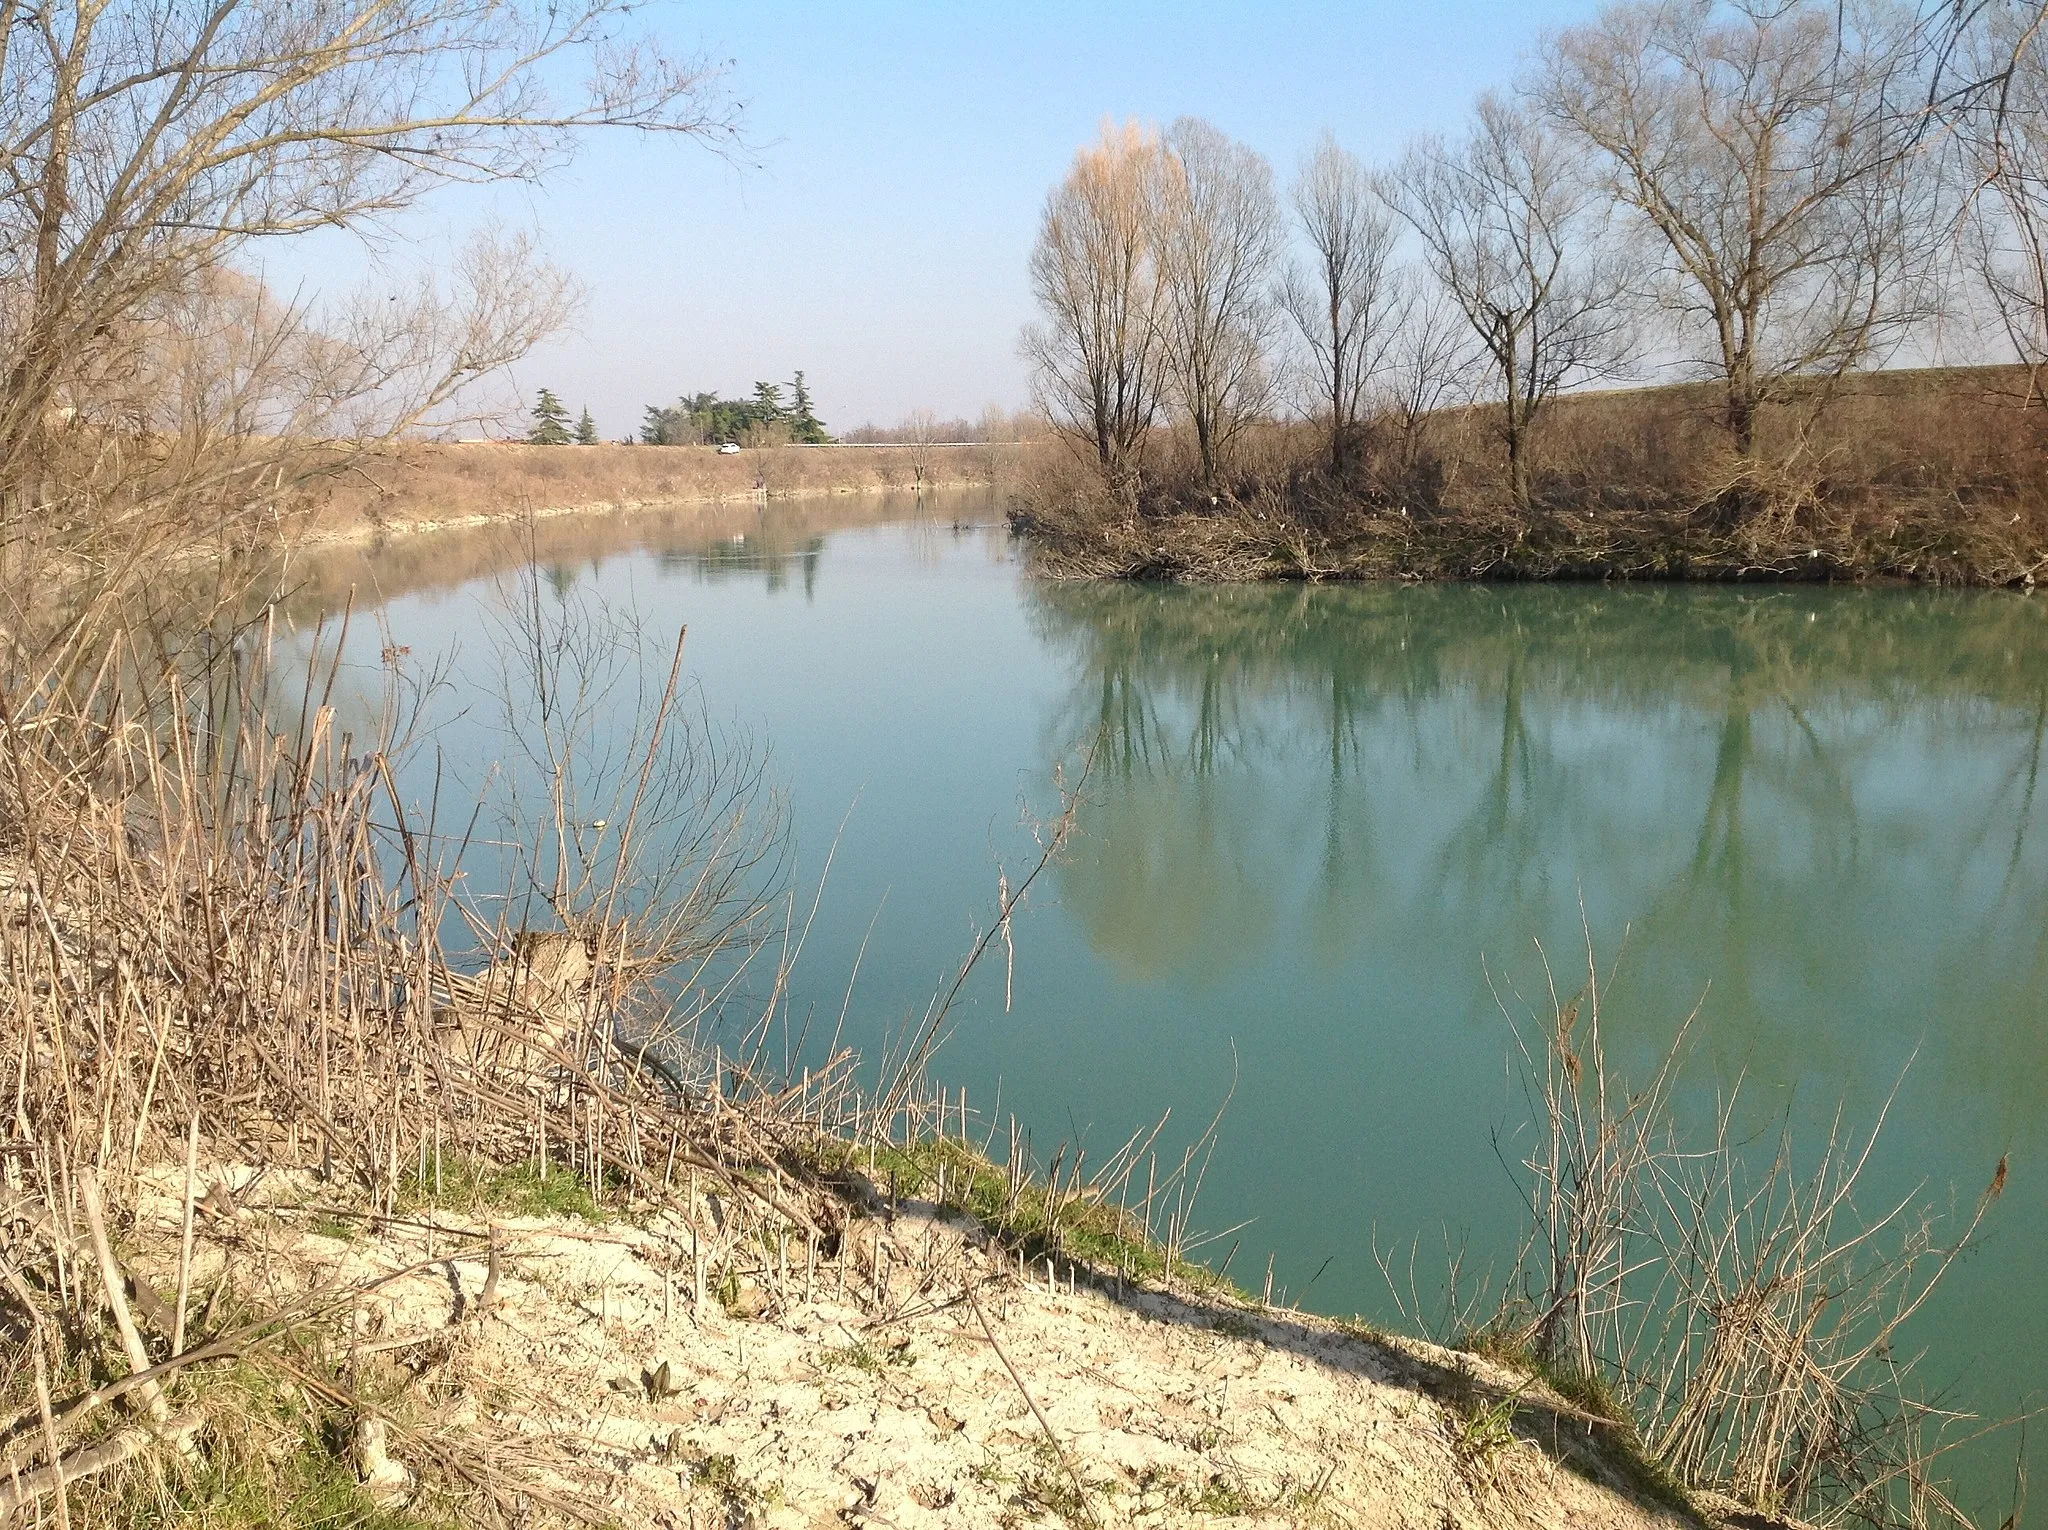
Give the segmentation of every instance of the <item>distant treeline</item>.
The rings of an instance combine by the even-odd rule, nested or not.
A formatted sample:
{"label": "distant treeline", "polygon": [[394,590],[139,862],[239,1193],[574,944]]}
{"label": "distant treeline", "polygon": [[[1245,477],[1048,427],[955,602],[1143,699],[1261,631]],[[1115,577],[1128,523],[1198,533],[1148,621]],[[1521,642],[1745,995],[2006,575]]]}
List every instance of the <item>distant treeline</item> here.
{"label": "distant treeline", "polygon": [[712,391],[681,396],[673,406],[647,406],[639,434],[640,443],[652,445],[703,445],[730,442],[752,446],[828,443],[832,438],[816,414],[804,371],[797,371],[789,385],[789,399],[785,402],[783,384],[757,381],[751,398],[725,400]]}
{"label": "distant treeline", "polygon": [[991,404],[974,421],[964,417],[942,418],[929,411],[914,411],[892,427],[867,423],[844,433],[841,439],[848,444],[867,445],[992,444],[1013,443],[1041,438],[1052,428],[1044,416],[1028,410],[1010,411]]}

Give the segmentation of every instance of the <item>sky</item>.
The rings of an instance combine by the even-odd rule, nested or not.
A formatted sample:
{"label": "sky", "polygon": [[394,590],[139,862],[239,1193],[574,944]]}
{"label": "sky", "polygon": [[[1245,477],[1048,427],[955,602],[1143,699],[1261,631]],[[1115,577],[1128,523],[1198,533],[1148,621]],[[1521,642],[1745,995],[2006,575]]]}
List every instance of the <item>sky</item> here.
{"label": "sky", "polygon": [[[1043,197],[1105,118],[1202,116],[1269,156],[1282,180],[1323,128],[1369,160],[1391,157],[1413,133],[1455,129],[1481,90],[1507,82],[1542,30],[1591,15],[1595,0],[1424,0],[1260,5],[1122,0],[994,5],[761,3],[716,8],[679,1],[650,7],[645,20],[669,47],[731,62],[724,83],[743,106],[751,163],[734,163],[672,136],[596,135],[546,184],[444,196],[416,219],[407,243],[436,249],[481,216],[527,230],[588,289],[576,327],[525,359],[505,382],[524,398],[547,385],[574,411],[587,405],[608,439],[637,430],[643,407],[707,388],[731,396],[803,369],[828,428],[894,423],[916,408],[971,419],[989,404],[1020,408],[1030,395],[1016,337],[1033,313],[1025,268]],[[320,279],[360,276],[360,253],[329,250]]]}

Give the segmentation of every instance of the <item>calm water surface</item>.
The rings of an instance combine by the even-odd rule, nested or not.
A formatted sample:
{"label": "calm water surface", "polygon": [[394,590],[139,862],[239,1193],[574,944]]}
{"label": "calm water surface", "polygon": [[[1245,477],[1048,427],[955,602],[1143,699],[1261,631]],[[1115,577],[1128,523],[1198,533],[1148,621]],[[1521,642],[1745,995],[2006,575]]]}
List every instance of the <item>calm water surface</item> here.
{"label": "calm water surface", "polygon": [[[837,855],[800,973],[798,1003],[834,1017],[865,937],[849,1039],[878,1050],[957,962],[994,899],[997,871],[1035,858],[1027,819],[1054,806],[1053,770],[1100,737],[1073,848],[1017,920],[1013,1007],[1004,1013],[1002,963],[982,973],[938,1071],[1030,1125],[1040,1149],[1079,1138],[1098,1156],[1168,1109],[1193,1132],[1229,1097],[1200,1210],[1244,1284],[1274,1279],[1318,1310],[1392,1314],[1372,1250],[1425,1235],[1425,1268],[1440,1268],[1446,1237],[1481,1264],[1512,1235],[1517,1204],[1492,1136],[1519,1120],[1499,999],[1541,988],[1542,958],[1582,974],[1588,932],[1603,964],[1621,958],[1605,1019],[1620,1065],[1645,1071],[1697,1005],[1691,1111],[1740,1074],[1753,1102],[1811,1126],[1845,1100],[1851,1121],[1868,1122],[1904,1076],[1865,1199],[1913,1191],[1968,1209],[2008,1151],[2011,1188],[1917,1334],[1932,1350],[1927,1374],[1982,1411],[2048,1397],[2048,791],[2048,607],[2039,598],[1888,591],[1444,587],[1185,589],[1039,584],[1026,577],[985,496],[546,523],[537,546],[549,598],[636,607],[662,647],[688,623],[687,668],[708,714],[751,731],[791,800],[802,880]],[[492,622],[522,555],[509,538],[452,534],[316,565],[300,607],[334,606],[349,583],[382,624],[358,623],[350,648],[367,695],[385,644],[452,666],[436,738],[451,771],[472,782],[503,750],[477,698],[497,673]],[[1980,1503],[2012,1468],[2005,1448],[1971,1470]]]}

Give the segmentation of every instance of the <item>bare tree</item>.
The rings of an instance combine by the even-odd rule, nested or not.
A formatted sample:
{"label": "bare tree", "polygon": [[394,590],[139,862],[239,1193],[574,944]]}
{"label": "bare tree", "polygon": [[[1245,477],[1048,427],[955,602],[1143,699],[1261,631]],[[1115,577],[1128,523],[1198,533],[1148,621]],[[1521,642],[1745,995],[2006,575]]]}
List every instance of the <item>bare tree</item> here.
{"label": "bare tree", "polygon": [[928,409],[918,409],[906,416],[901,427],[901,438],[906,445],[913,473],[913,486],[920,494],[924,486],[932,448],[942,437],[943,432],[933,412]]}
{"label": "bare tree", "polygon": [[1740,455],[1752,453],[1757,413],[1802,375],[1840,376],[1901,338],[1930,312],[1929,268],[1944,231],[1930,203],[1930,158],[1916,154],[1923,104],[1912,13],[1882,1],[1852,6],[1808,0],[1659,0],[1615,6],[1550,41],[1537,89],[1545,111],[1605,160],[1614,197],[1640,215],[1665,245],[1674,274],[1673,307],[1724,389],[1723,422]]}
{"label": "bare tree", "polygon": [[1442,410],[1466,394],[1473,371],[1471,332],[1460,311],[1443,290],[1411,270],[1396,271],[1388,339],[1374,374],[1369,406],[1375,418],[1391,429],[1395,440],[1392,485],[1404,497],[1437,497],[1442,483],[1429,486],[1420,482],[1424,448],[1432,424]]}
{"label": "bare tree", "polygon": [[1965,249],[1999,329],[2028,374],[2027,403],[2044,398],[2042,372],[2048,365],[2048,35],[2048,9],[2034,0],[1990,0],[1968,16],[1951,55],[1960,82],[1949,103],[1970,182]]}
{"label": "bare tree", "polygon": [[978,419],[972,427],[971,439],[989,445],[1014,443],[1020,439],[1017,416],[999,404],[992,402],[984,406]]}
{"label": "bare tree", "polygon": [[1025,331],[1021,348],[1033,367],[1038,398],[1056,426],[1088,442],[1110,487],[1128,500],[1135,497],[1141,452],[1160,405],[1159,290],[1151,225],[1161,154],[1157,139],[1136,125],[1105,125],[1097,143],[1080,151],[1064,180],[1048,197],[1030,264],[1032,288],[1045,319]]}
{"label": "bare tree", "polygon": [[317,6],[260,0],[101,5],[65,0],[35,9],[0,0],[0,559],[17,568],[62,553],[113,585],[149,567],[164,546],[271,506],[307,471],[331,470],[343,446],[415,429],[560,322],[574,288],[520,240],[485,237],[439,282],[390,284],[318,305],[281,302],[245,271],[256,250],[307,232],[384,226],[438,186],[538,175],[562,158],[579,129],[618,124],[731,143],[735,122],[711,71],[676,62],[620,33],[629,0],[589,0],[548,8],[474,0],[342,0]]}
{"label": "bare tree", "polygon": [[1270,276],[1277,256],[1279,221],[1271,169],[1264,158],[1199,118],[1177,120],[1165,134],[1155,210],[1155,238],[1160,279],[1163,357],[1175,393],[1194,430],[1204,485],[1214,485],[1221,461],[1246,424],[1266,410],[1272,391],[1265,353],[1274,328]]}
{"label": "bare tree", "polygon": [[1386,335],[1397,239],[1396,223],[1365,165],[1326,132],[1301,166],[1290,194],[1300,229],[1314,255],[1309,266],[1290,266],[1281,289],[1281,304],[1300,333],[1310,359],[1317,403],[1329,410],[1331,476],[1342,478],[1352,456],[1354,438]]}
{"label": "bare tree", "polygon": [[1469,135],[1456,145],[1433,137],[1413,145],[1400,163],[1389,195],[1419,237],[1426,268],[1463,313],[1498,385],[1500,428],[1514,503],[1525,511],[1531,503],[1528,433],[1544,404],[1569,382],[1613,374],[1627,357],[1631,335],[1626,268],[1603,238],[1596,197],[1563,145],[1537,119],[1490,94],[1481,98]]}

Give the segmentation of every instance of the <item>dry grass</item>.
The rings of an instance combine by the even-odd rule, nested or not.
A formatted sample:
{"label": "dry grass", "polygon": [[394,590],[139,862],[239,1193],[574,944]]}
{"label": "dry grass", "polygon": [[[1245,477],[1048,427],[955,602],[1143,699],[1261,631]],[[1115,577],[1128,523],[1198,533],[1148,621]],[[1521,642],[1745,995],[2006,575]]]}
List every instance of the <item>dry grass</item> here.
{"label": "dry grass", "polygon": [[[961,511],[961,500],[897,492],[761,501],[753,499],[615,513],[496,520],[483,525],[443,527],[427,535],[342,543],[276,559],[265,569],[263,583],[278,592],[279,613],[307,628],[348,604],[352,590],[385,602],[419,591],[451,589],[481,579],[513,579],[530,563],[547,570],[578,569],[615,556],[642,553],[699,571],[705,579],[754,574],[772,582],[800,583],[815,564],[827,536],[842,530],[885,526],[922,515],[950,517]],[[998,512],[988,491],[967,490],[966,512],[993,520]]]}
{"label": "dry grass", "polygon": [[318,536],[344,537],[562,512],[746,499],[911,490],[921,482],[926,489],[1005,483],[1036,448],[1016,445],[909,447],[769,447],[724,457],[711,447],[533,447],[514,443],[413,444],[306,484],[296,497],[294,528]]}
{"label": "dry grass", "polygon": [[1213,500],[1189,489],[1182,445],[1166,437],[1155,443],[1153,485],[1134,507],[1117,504],[1077,462],[1043,457],[1012,493],[1014,523],[1033,535],[1041,570],[1056,576],[1214,581],[1390,578],[1816,580],[1890,578],[1937,584],[2030,585],[2048,566],[2048,410],[2028,405],[2024,371],[1994,368],[1868,375],[1770,412],[1753,459],[1736,459],[1713,422],[1711,390],[1695,386],[1567,397],[1550,406],[1537,435],[1532,508],[1518,511],[1507,497],[1487,412],[1478,406],[1433,415],[1415,443],[1376,426],[1360,476],[1334,485],[1312,468],[1319,441],[1311,427],[1272,427],[1254,439],[1227,492]]}
{"label": "dry grass", "polygon": [[[778,823],[747,760],[720,756],[675,710],[675,668],[621,754],[609,762],[579,757],[573,741],[609,701],[600,660],[612,635],[534,624],[529,652],[537,717],[525,737],[546,782],[496,898],[466,899],[461,878],[476,819],[450,830],[402,794],[409,688],[394,671],[382,716],[349,726],[334,707],[331,659],[296,677],[270,674],[265,630],[182,633],[174,649],[148,647],[130,629],[103,627],[97,663],[68,648],[36,670],[17,662],[0,693],[0,1028],[9,1052],[8,1124],[0,1134],[0,1267],[10,1362],[0,1366],[0,1400],[18,1411],[6,1448],[23,1502],[46,1498],[53,1461],[110,1472],[165,1441],[198,1461],[197,1436],[229,1427],[185,1383],[232,1360],[370,1417],[346,1380],[307,1359],[299,1334],[345,1302],[271,1312],[231,1275],[200,1302],[186,1250],[171,1287],[145,1298],[115,1249],[144,1173],[165,1162],[239,1161],[312,1174],[386,1218],[452,1162],[532,1167],[537,1179],[640,1200],[660,1197],[680,1174],[703,1176],[759,1215],[822,1231],[779,1168],[787,1100],[751,1087],[728,1102],[695,1038],[781,926],[772,894]],[[533,929],[589,952],[583,980],[562,985],[516,955]],[[147,1419],[118,1425],[104,1383],[155,1367],[179,1406],[146,1384]],[[31,1392],[55,1397],[58,1417],[36,1429]],[[119,1517],[122,1491],[83,1500]],[[580,829],[594,816],[614,826],[594,842]]]}

